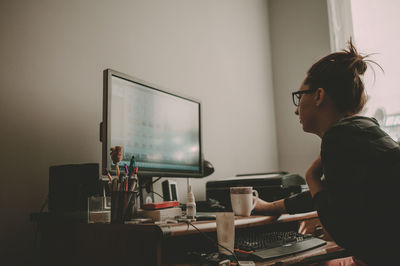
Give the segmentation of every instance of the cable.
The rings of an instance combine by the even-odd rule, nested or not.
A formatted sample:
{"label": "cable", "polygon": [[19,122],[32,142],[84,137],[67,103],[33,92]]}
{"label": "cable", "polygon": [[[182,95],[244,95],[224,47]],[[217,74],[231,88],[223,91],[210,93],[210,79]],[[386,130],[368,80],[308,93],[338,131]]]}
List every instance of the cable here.
{"label": "cable", "polygon": [[157,195],[163,199],[164,200],[165,200],[163,196],[160,194],[156,192],[152,191],[150,192],[153,193]]}
{"label": "cable", "polygon": [[[139,191],[140,191],[142,191],[142,189],[146,189],[146,187],[151,186],[163,177],[158,177],[157,179],[148,184],[146,184],[142,186],[139,187]],[[156,192],[152,191],[148,191],[148,193],[153,193],[159,196],[164,200],[165,200],[163,196]],[[140,192],[138,194],[139,197],[140,193]]]}
{"label": "cable", "polygon": [[146,184],[142,186],[140,186],[140,189],[146,188],[146,186],[151,186],[152,185],[162,178],[163,177],[158,177],[157,179],[148,184]]}
{"label": "cable", "polygon": [[35,252],[38,252],[39,246],[38,242],[39,224],[41,222],[40,220],[44,218],[42,218],[42,214],[44,210],[44,209],[48,204],[49,199],[49,195],[47,194],[45,199],[41,207],[38,216],[37,214],[38,219],[37,217],[38,220],[33,223],[34,227],[34,235],[33,244]]}
{"label": "cable", "polygon": [[224,246],[220,244],[212,238],[207,235],[201,231],[195,226],[190,222],[188,221],[185,222],[189,225],[190,225],[194,228],[202,235],[209,240],[215,244],[221,247],[231,253],[238,264],[238,266],[240,266],[239,260],[238,259],[235,253]]}
{"label": "cable", "polygon": [[163,177],[158,177],[156,180],[152,181],[151,185],[152,184],[153,184],[162,178]]}
{"label": "cable", "polygon": [[46,195],[46,198],[43,204],[42,205],[39,213],[41,214],[48,203],[48,195]]}

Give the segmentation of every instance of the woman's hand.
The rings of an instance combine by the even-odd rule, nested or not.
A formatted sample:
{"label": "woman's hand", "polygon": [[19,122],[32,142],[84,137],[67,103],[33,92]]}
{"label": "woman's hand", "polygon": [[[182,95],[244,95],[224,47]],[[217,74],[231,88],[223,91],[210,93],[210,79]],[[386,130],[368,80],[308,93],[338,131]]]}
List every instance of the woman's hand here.
{"label": "woman's hand", "polygon": [[323,170],[321,158],[319,155],[318,158],[313,162],[309,168],[306,173],[306,180],[310,190],[312,196],[316,195],[315,194],[323,189],[323,185],[321,179],[321,178],[323,174]]}
{"label": "woman's hand", "polygon": [[326,231],[322,225],[319,219],[311,219],[309,220],[305,220],[300,222],[298,232],[302,234],[310,234],[314,236],[314,237],[318,237],[323,239],[327,241],[334,241],[331,237]]}
{"label": "woman's hand", "polygon": [[274,216],[277,218],[282,214],[287,213],[286,210],[283,199],[272,202],[268,202],[263,200],[259,198],[254,209],[255,212],[258,213],[265,215]]}

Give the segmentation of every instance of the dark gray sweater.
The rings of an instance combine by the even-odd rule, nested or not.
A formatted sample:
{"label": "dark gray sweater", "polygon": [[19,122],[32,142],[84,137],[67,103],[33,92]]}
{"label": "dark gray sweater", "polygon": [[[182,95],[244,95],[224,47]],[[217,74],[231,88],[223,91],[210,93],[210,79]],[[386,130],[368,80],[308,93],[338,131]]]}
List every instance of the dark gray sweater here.
{"label": "dark gray sweater", "polygon": [[285,205],[288,213],[296,213],[317,210],[321,222],[336,243],[364,261],[369,265],[382,265],[384,257],[387,263],[392,261],[399,251],[398,245],[389,243],[399,243],[400,238],[399,229],[400,223],[396,221],[400,207],[400,151],[399,144],[390,138],[379,126],[376,119],[358,116],[342,120],[327,131],[322,139],[321,148],[321,155],[325,180],[324,181],[324,189],[316,194],[312,200],[310,192],[304,192],[285,199]]}

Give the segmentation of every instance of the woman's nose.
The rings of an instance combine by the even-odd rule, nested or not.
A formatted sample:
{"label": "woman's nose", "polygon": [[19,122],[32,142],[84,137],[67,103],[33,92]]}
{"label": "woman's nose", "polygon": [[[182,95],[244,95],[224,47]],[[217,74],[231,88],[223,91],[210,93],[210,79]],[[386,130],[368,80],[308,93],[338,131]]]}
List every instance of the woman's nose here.
{"label": "woman's nose", "polygon": [[297,106],[295,110],[295,115],[299,115],[298,108]]}

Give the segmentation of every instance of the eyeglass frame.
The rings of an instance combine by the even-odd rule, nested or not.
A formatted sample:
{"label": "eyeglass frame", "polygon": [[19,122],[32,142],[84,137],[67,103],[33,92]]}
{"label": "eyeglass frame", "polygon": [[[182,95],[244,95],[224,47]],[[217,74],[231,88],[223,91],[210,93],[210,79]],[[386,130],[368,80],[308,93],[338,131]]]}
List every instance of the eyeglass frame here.
{"label": "eyeglass frame", "polygon": [[[295,106],[298,107],[301,99],[301,96],[304,94],[310,94],[316,91],[316,89],[309,89],[307,90],[301,90],[293,92],[292,93],[292,99]],[[296,99],[298,99],[298,104],[296,104]]]}

